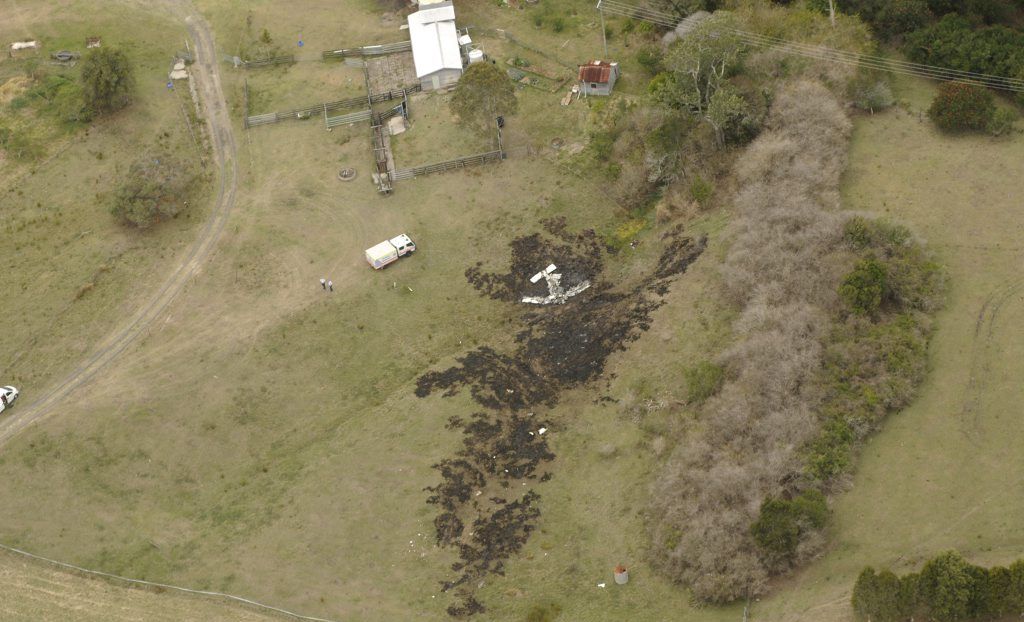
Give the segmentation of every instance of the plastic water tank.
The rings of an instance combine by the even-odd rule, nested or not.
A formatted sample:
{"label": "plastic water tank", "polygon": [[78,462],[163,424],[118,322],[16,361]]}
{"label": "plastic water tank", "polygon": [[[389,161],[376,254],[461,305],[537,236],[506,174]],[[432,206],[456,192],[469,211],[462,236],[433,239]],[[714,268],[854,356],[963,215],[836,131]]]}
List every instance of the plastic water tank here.
{"label": "plastic water tank", "polygon": [[469,51],[468,55],[469,63],[472,64],[480,62],[484,60],[484,54],[483,50],[477,49]]}

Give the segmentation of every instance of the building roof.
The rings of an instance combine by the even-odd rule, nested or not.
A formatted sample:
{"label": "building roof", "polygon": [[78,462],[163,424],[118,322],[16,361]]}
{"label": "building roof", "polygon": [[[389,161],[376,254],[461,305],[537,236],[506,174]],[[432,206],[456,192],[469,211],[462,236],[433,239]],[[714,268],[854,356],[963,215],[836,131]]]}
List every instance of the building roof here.
{"label": "building roof", "polygon": [[424,5],[431,7],[422,9],[412,14],[407,18],[417,78],[421,78],[444,69],[462,69],[462,62],[457,30],[454,21],[455,17],[454,8],[449,1],[438,5]]}
{"label": "building roof", "polygon": [[614,65],[608,62],[599,60],[595,60],[588,64],[579,66],[578,79],[583,82],[598,83],[604,84],[610,82],[612,72]]}

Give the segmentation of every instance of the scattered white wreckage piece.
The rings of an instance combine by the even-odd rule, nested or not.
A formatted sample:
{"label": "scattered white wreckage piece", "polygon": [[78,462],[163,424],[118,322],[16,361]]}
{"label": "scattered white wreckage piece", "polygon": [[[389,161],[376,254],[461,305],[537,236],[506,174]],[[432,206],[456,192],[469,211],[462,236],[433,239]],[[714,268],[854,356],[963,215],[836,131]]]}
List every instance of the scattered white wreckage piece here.
{"label": "scattered white wreckage piece", "polygon": [[175,63],[172,70],[169,75],[170,80],[179,80],[188,78],[188,74],[186,68],[185,60],[178,59]]}
{"label": "scattered white wreckage piece", "polygon": [[25,41],[13,42],[10,46],[12,50],[33,49],[37,49],[39,46],[38,41],[34,40]]}
{"label": "scattered white wreckage piece", "polygon": [[564,304],[569,298],[579,294],[590,287],[589,280],[585,280],[567,289],[561,286],[562,275],[554,272],[557,268],[554,263],[550,265],[530,278],[531,283],[538,283],[542,278],[546,281],[550,295],[544,297],[536,296],[526,296],[522,298],[522,302],[530,304]]}

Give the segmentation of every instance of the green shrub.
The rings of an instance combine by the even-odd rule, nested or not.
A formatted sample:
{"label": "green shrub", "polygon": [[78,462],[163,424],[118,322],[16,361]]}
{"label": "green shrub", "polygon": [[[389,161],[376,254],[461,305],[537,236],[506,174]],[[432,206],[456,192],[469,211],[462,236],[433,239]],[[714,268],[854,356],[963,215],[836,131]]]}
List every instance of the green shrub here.
{"label": "green shrub", "polygon": [[939,307],[945,290],[945,277],[939,266],[929,258],[920,245],[912,243],[910,231],[901,226],[861,217],[853,217],[844,224],[844,241],[855,251],[871,250],[870,256],[878,256],[886,265],[886,296],[896,302],[901,311],[910,309],[929,311]]}
{"label": "green shrub", "polygon": [[994,114],[987,127],[988,132],[994,136],[1001,136],[1012,131],[1018,117],[1017,113],[1011,109],[1003,108],[999,108]]}
{"label": "green shrub", "polygon": [[840,298],[856,313],[866,315],[876,313],[881,305],[886,293],[886,268],[884,264],[873,258],[858,261],[851,273],[844,278],[839,289]]}
{"label": "green shrub", "polygon": [[640,48],[637,52],[636,57],[638,63],[650,76],[655,76],[664,71],[663,57],[663,53],[659,46],[652,45],[648,45]]}
{"label": "green shrub", "polygon": [[824,494],[812,489],[804,492],[790,500],[769,498],[763,502],[757,521],[751,526],[751,533],[771,565],[790,563],[794,558],[802,536],[812,531],[821,529],[827,521],[828,510]]}
{"label": "green shrub", "polygon": [[907,36],[907,53],[911,61],[955,69],[1000,76],[1018,76],[1024,68],[1024,59],[1019,51],[1024,48],[1024,32],[1001,26],[976,27],[969,19],[950,13],[937,22]]}
{"label": "green shrub", "polygon": [[969,619],[973,613],[971,605],[975,592],[979,588],[976,573],[972,572],[972,567],[958,553],[952,551],[942,554],[927,562],[922,570],[918,589],[919,597],[925,604],[931,617],[939,622],[949,622]]}
{"label": "green shrub", "polygon": [[595,158],[601,161],[606,161],[610,160],[617,136],[614,132],[605,130],[599,130],[590,132],[590,139],[588,143],[588,147],[592,152]]}
{"label": "green shrub", "polygon": [[555,16],[551,21],[552,28],[555,33],[559,33],[563,32],[566,26],[565,19],[561,16]]}
{"label": "green shrub", "polygon": [[689,191],[692,198],[702,207],[707,207],[714,192],[714,185],[697,174],[694,178],[690,185]]}
{"label": "green shrub", "polygon": [[534,605],[529,611],[526,617],[526,622],[554,622],[560,615],[562,610],[560,606],[554,603]]}
{"label": "green shrub", "polygon": [[994,99],[990,92],[979,87],[957,83],[946,83],[941,86],[928,112],[929,116],[941,130],[949,132],[974,131],[985,131],[992,121],[996,111]]}
{"label": "green shrub", "polygon": [[32,137],[29,131],[23,128],[11,128],[0,126],[0,146],[6,154],[16,160],[25,161],[31,161],[40,158],[44,152],[43,145]]}
{"label": "green shrub", "polygon": [[131,165],[122,185],[115,191],[110,211],[123,224],[139,228],[148,228],[163,220],[175,217],[187,203],[187,199],[198,179],[198,175],[192,163],[179,160],[166,154],[157,153],[140,159]]}
{"label": "green shrub", "polygon": [[893,572],[885,570],[877,574],[873,568],[868,567],[861,572],[855,584],[852,597],[852,604],[856,613],[863,618],[875,622],[902,622],[913,612],[913,604],[905,590],[901,589],[901,581]]}
{"label": "green shrub", "polygon": [[853,441],[857,439],[850,425],[844,418],[837,416],[827,422],[821,435],[809,445],[806,451],[807,470],[809,475],[819,482],[829,482],[844,472],[850,464],[852,458],[851,454]]}
{"label": "green shrub", "polygon": [[884,77],[878,75],[865,73],[860,75],[850,83],[849,89],[850,99],[857,108],[873,112],[886,109],[896,102],[888,82]]}
{"label": "green shrub", "polygon": [[927,24],[933,17],[927,3],[923,0],[889,0],[878,13],[875,22],[876,27],[882,36],[891,37],[918,30]]}
{"label": "green shrub", "polygon": [[684,372],[687,390],[687,402],[694,405],[698,405],[703,403],[720,389],[724,380],[724,371],[722,367],[708,361],[701,361]]}
{"label": "green shrub", "polygon": [[83,97],[89,109],[99,112],[112,112],[122,109],[131,103],[135,85],[134,70],[126,54],[116,48],[102,47],[91,51],[83,58],[81,76]]}
{"label": "green shrub", "polygon": [[[829,0],[806,0],[806,5],[808,9],[828,15],[830,8],[829,5]],[[840,0],[836,0],[837,6]],[[839,10],[838,5],[835,9]]]}

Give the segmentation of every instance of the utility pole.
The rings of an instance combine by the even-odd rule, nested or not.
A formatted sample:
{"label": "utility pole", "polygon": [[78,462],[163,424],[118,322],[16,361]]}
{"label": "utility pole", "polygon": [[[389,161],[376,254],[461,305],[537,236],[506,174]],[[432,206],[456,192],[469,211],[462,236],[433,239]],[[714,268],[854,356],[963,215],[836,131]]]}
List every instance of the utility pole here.
{"label": "utility pole", "polygon": [[829,9],[831,25],[834,30],[836,24],[836,20],[835,7],[834,0],[829,0]]}
{"label": "utility pole", "polygon": [[598,9],[600,14],[601,30],[603,42],[604,52],[604,59],[607,60],[608,58],[608,50],[607,45],[606,30],[604,18],[603,9],[600,2],[598,4]]}

